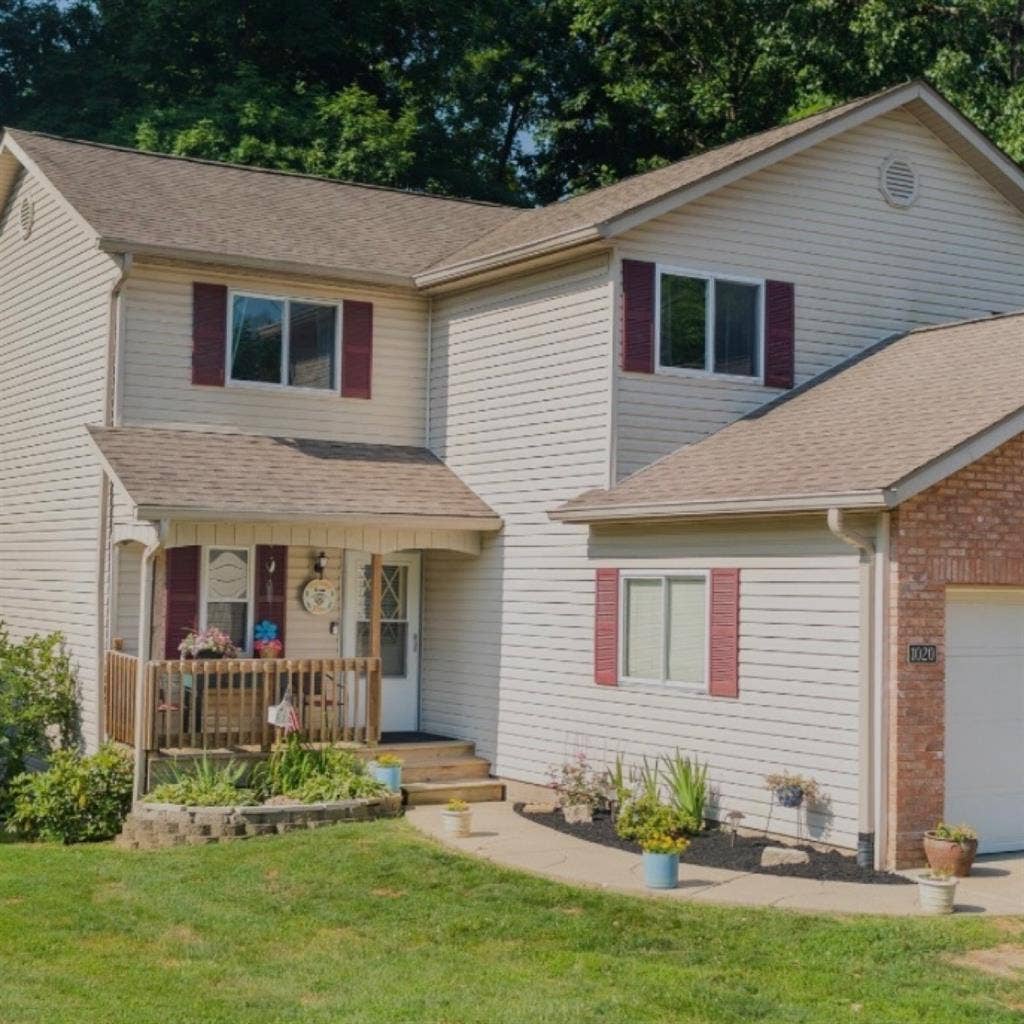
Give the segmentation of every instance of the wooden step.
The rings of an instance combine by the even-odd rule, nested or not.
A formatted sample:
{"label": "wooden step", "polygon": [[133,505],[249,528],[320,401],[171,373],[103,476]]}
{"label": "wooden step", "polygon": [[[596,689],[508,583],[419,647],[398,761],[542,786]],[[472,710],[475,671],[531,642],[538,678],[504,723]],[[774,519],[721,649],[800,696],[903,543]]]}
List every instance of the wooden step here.
{"label": "wooden step", "polygon": [[488,778],[476,779],[454,780],[446,782],[415,782],[401,785],[406,805],[415,805],[447,803],[450,799],[459,799],[468,802],[500,801],[504,799],[504,784],[499,780]]}
{"label": "wooden step", "polygon": [[402,770],[402,781],[407,783],[457,781],[488,777],[490,773],[490,763],[485,759],[474,755],[467,756],[463,755],[436,761],[405,763]]}
{"label": "wooden step", "polygon": [[475,755],[475,744],[471,741],[453,740],[410,743],[379,744],[371,748],[366,748],[360,753],[369,759],[384,753],[391,753],[400,758],[405,766],[445,762],[458,757],[471,757]]}

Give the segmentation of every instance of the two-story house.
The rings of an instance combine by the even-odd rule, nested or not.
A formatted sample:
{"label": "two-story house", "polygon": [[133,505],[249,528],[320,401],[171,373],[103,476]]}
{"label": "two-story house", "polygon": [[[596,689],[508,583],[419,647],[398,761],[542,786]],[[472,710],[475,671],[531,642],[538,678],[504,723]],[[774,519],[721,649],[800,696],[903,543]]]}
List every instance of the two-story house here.
{"label": "two-story house", "polygon": [[[117,149],[9,129],[0,146],[0,374],[0,616],[15,634],[62,629],[78,663],[87,742],[113,736],[145,750],[267,746],[266,706],[290,694],[310,735],[325,740],[443,737],[474,743],[497,778],[537,784],[576,748],[600,764],[684,752],[708,762],[717,816],[854,849],[879,864],[913,863],[922,831],[943,816],[974,821],[988,850],[1024,848],[1024,315],[1024,189],[1022,171],[930,87],[913,82],[542,209],[523,210]],[[804,815],[773,806],[762,777],[783,768],[814,777],[826,795]],[[188,631],[208,625],[230,632],[245,659],[181,662],[178,647]],[[285,648],[278,658],[253,661],[256,624],[272,622]]]}

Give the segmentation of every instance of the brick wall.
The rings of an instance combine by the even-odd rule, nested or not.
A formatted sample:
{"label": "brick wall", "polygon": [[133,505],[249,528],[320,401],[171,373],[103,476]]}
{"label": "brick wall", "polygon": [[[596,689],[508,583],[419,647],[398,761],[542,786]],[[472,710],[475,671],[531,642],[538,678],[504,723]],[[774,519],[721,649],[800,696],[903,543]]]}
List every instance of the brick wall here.
{"label": "brick wall", "polygon": [[[1024,435],[1019,435],[991,453],[900,506],[892,517],[888,676],[890,680],[889,785],[889,862],[903,868],[922,863],[921,835],[944,815],[944,757],[945,617],[947,585],[995,585],[1024,586]],[[936,644],[939,658],[935,664],[907,664],[908,643]]]}

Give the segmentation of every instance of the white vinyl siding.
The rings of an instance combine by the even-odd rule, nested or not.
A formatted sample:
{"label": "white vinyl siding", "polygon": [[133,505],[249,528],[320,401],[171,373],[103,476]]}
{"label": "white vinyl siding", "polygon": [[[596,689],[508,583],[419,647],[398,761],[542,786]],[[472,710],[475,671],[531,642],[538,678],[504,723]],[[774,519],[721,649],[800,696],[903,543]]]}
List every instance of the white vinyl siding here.
{"label": "white vinyl siding", "polygon": [[[102,422],[110,288],[117,273],[113,259],[97,251],[95,242],[42,184],[26,174],[15,187],[0,223],[0,323],[3,357],[0,361],[0,600],[0,617],[15,639],[34,633],[63,632],[76,667],[81,690],[82,728],[87,745],[93,748],[99,739],[98,621],[99,519],[102,472],[85,434],[84,424]],[[30,239],[24,240],[17,221],[21,199],[28,194],[35,201],[35,219]]]}
{"label": "white vinyl siding", "polygon": [[[135,265],[126,288],[126,329],[123,404],[123,424],[231,431],[341,441],[423,446],[426,385],[426,300],[412,293],[257,275],[247,272],[232,273],[205,267],[183,268],[141,263]],[[347,299],[374,303],[372,399],[340,398],[336,391],[232,384],[222,388],[192,386],[191,379],[192,325],[192,282],[218,283],[247,294],[289,296],[311,302],[337,303]]]}
{"label": "white vinyl siding", "polygon": [[[651,261],[723,277],[764,278],[794,282],[796,298],[796,381],[801,383],[869,345],[910,327],[1024,308],[1024,217],[909,113],[899,111],[877,119],[628,232],[617,243],[617,257]],[[616,476],[620,479],[684,444],[697,441],[781,393],[756,383],[698,375],[616,373]],[[910,209],[893,209],[879,192],[879,169],[887,154],[900,151],[912,160],[920,178],[920,196]]]}

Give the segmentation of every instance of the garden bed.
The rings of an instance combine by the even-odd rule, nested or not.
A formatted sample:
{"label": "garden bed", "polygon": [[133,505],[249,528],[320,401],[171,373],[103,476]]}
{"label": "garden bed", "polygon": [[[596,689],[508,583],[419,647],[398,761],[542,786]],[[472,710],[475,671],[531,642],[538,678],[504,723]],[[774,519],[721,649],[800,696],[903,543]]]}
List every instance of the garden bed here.
{"label": "garden bed", "polygon": [[[690,847],[681,857],[681,863],[738,871],[780,876],[809,878],[821,881],[840,881],[879,884],[914,884],[902,875],[859,867],[855,858],[835,851],[824,852],[809,845],[785,844],[808,853],[809,863],[762,867],[760,861],[764,847],[781,845],[777,841],[761,835],[734,835],[728,830],[713,825],[692,839]],[[559,811],[544,813],[525,813],[521,802],[513,806],[517,814],[539,824],[590,842],[639,854],[641,849],[637,844],[618,837],[609,813],[596,812],[592,824],[568,824]]]}
{"label": "garden bed", "polygon": [[122,848],[147,850],[182,845],[201,845],[311,829],[343,822],[396,816],[401,813],[401,793],[376,797],[317,803],[281,802],[280,796],[267,803],[241,806],[189,806],[181,804],[139,803],[128,816],[115,843]]}

